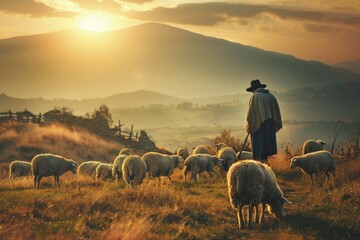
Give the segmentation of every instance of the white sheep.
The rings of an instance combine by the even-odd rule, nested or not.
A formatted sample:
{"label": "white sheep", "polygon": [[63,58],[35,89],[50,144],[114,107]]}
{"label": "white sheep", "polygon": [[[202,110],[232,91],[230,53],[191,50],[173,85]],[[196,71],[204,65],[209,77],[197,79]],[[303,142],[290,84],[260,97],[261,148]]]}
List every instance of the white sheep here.
{"label": "white sheep", "polygon": [[325,142],[321,140],[311,140],[313,139],[305,141],[302,147],[302,155],[306,154],[311,152],[320,151],[324,149]]}
{"label": "white sheep", "polygon": [[32,173],[34,177],[34,189],[39,189],[41,178],[49,176],[54,176],[54,187],[59,185],[59,177],[67,171],[71,171],[75,174],[77,169],[78,163],[70,159],[67,159],[61,156],[47,153],[45,154],[39,154],[34,157],[31,162],[32,168]]}
{"label": "white sheep", "polygon": [[324,172],[327,177],[327,181],[331,180],[330,179],[330,172],[333,176],[334,182],[335,185],[335,173],[336,169],[333,157],[331,153],[325,150],[313,152],[300,156],[296,156],[291,159],[291,163],[290,165],[292,169],[296,167],[300,167],[303,172],[311,177],[311,186],[313,186],[313,179],[315,178],[318,184],[321,185],[317,177],[319,173]]}
{"label": "white sheep", "polygon": [[192,152],[193,156],[195,154],[210,154],[210,151],[208,147],[204,145],[199,145],[195,147],[193,147],[193,154]]}
{"label": "white sheep", "polygon": [[[228,195],[233,208],[237,210],[238,223],[240,229],[245,227],[243,213],[242,209],[245,205],[249,205],[248,210],[248,228],[252,229],[252,219],[254,207],[255,207],[255,223],[263,223],[264,219],[264,212],[266,204],[269,205],[268,209],[271,214],[280,219],[285,216],[283,209],[284,203],[290,203],[287,199],[283,197],[283,193],[278,185],[274,174],[270,167],[257,161],[251,160],[245,160],[233,164],[230,168],[227,174]],[[259,203],[261,208],[261,216],[259,216],[259,211],[258,207]]]}
{"label": "white sheep", "polygon": [[226,171],[228,171],[231,165],[235,162],[236,162],[236,152],[230,147],[224,146],[226,147],[223,147],[219,150],[217,155],[218,157],[219,158],[224,160],[224,163],[222,169]]}
{"label": "white sheep", "polygon": [[186,176],[188,172],[191,172],[191,176],[193,181],[198,181],[198,174],[202,172],[206,171],[209,173],[210,177],[213,177],[216,173],[215,169],[214,171],[214,166],[218,166],[222,168],[223,160],[218,158],[217,156],[213,156],[208,154],[193,154],[186,159],[184,165],[184,169],[183,173],[184,181],[186,181]]}
{"label": "white sheep", "polygon": [[24,161],[14,160],[16,161],[11,162],[11,164],[9,166],[9,179],[13,179],[17,177],[26,176],[32,175],[31,174],[31,163]]}
{"label": "white sheep", "polygon": [[119,180],[122,179],[122,165],[126,157],[130,155],[131,150],[127,148],[125,148],[121,150],[118,155],[115,159],[113,163],[112,171],[112,175],[115,179],[115,180],[117,184]]}
{"label": "white sheep", "polygon": [[96,173],[95,175],[97,180],[105,181],[107,180],[111,180],[113,179],[112,172],[112,164],[102,163],[98,165],[96,169]]}
{"label": "white sheep", "polygon": [[145,177],[146,177],[147,167],[146,163],[144,162],[140,156],[136,155],[130,155],[125,158],[125,159],[122,166],[122,170],[123,178],[126,183],[132,185],[130,186],[140,185]]}
{"label": "white sheep", "polygon": [[188,149],[185,147],[181,147],[177,149],[176,154],[176,155],[181,156],[183,160],[186,160],[189,155]]}
{"label": "white sheep", "polygon": [[159,177],[163,176],[167,176],[171,182],[171,177],[170,177],[176,167],[180,169],[182,169],[184,165],[184,161],[182,157],[181,156],[173,155],[168,155],[155,152],[148,152],[142,156],[142,158],[145,162],[147,166],[147,170],[149,174],[149,176],[161,178]]}
{"label": "white sheep", "polygon": [[98,161],[88,161],[80,164],[77,170],[77,173],[80,175],[90,176],[94,178],[95,180],[95,175],[97,166],[102,163]]}
{"label": "white sheep", "polygon": [[239,160],[246,160],[253,159],[253,153],[248,151],[241,151],[241,155],[239,151],[236,155],[237,162]]}

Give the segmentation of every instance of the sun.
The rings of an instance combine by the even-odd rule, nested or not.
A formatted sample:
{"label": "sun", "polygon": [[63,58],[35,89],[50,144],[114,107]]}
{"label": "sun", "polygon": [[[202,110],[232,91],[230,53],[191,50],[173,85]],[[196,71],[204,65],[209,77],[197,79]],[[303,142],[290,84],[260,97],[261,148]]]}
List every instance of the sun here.
{"label": "sun", "polygon": [[91,31],[100,32],[109,31],[111,28],[111,23],[110,18],[105,15],[101,14],[94,14],[90,15],[87,15],[79,19],[78,24],[79,27],[86,30]]}

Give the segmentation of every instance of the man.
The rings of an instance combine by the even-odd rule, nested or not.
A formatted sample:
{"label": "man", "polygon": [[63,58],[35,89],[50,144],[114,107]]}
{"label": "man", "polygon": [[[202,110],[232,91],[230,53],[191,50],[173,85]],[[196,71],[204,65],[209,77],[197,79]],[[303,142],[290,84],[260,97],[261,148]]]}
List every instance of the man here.
{"label": "man", "polygon": [[276,132],[282,128],[282,121],[279,106],[275,97],[266,89],[266,85],[261,83],[260,80],[256,79],[251,81],[251,87],[247,88],[246,90],[253,93],[250,99],[248,108],[246,130],[251,137],[251,143],[254,159],[259,160],[263,162],[267,162],[268,157],[277,153],[276,136]]}

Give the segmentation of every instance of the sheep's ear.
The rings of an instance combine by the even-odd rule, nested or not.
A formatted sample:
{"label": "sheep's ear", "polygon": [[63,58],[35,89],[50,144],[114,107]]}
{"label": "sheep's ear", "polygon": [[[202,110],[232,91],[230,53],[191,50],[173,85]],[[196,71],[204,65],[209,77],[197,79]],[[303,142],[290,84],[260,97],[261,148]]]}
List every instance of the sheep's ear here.
{"label": "sheep's ear", "polygon": [[193,149],[197,148],[195,147],[195,146],[191,148]]}
{"label": "sheep's ear", "polygon": [[293,162],[297,162],[298,159],[297,158],[293,158],[292,161]]}
{"label": "sheep's ear", "polygon": [[79,166],[79,164],[75,162],[73,162],[72,165],[74,167]]}
{"label": "sheep's ear", "polygon": [[283,200],[284,204],[292,204],[292,202],[291,202],[287,199],[283,197],[282,198],[282,202]]}

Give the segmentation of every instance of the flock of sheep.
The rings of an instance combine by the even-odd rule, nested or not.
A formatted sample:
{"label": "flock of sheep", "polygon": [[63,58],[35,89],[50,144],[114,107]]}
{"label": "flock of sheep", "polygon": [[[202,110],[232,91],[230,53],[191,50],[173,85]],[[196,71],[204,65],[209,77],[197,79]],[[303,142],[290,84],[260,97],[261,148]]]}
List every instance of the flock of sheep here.
{"label": "flock of sheep", "polygon": [[[264,219],[264,212],[266,205],[271,214],[280,219],[284,216],[283,207],[285,203],[290,203],[284,196],[278,184],[274,173],[269,166],[254,160],[251,152],[244,151],[237,153],[230,147],[223,143],[215,144],[217,155],[211,155],[208,147],[204,145],[198,145],[190,156],[186,147],[179,148],[174,156],[153,152],[145,153],[142,157],[131,154],[131,149],[123,148],[112,164],[90,161],[79,164],[73,160],[49,153],[36,155],[31,162],[17,161],[12,162],[9,167],[9,178],[13,178],[32,174],[34,178],[34,188],[39,190],[41,178],[54,175],[54,186],[59,186],[59,177],[67,171],[93,177],[100,180],[114,179],[117,183],[123,179],[125,183],[132,186],[140,185],[146,176],[158,178],[165,175],[171,182],[171,176],[175,168],[183,169],[184,182],[189,172],[193,181],[199,181],[199,173],[206,172],[212,177],[216,176],[215,166],[219,167],[221,171],[227,172],[228,195],[233,208],[237,210],[239,228],[245,228],[245,223],[243,213],[243,207],[248,204],[248,228],[252,228],[253,212],[255,208],[255,223],[262,223]],[[312,185],[314,177],[320,186],[321,185],[317,177],[320,173],[325,173],[328,180],[332,174],[335,184],[335,167],[333,158],[330,152],[323,150],[324,141],[309,140],[304,143],[301,156],[297,156],[291,159],[290,168],[299,167],[306,174],[311,175]]]}

